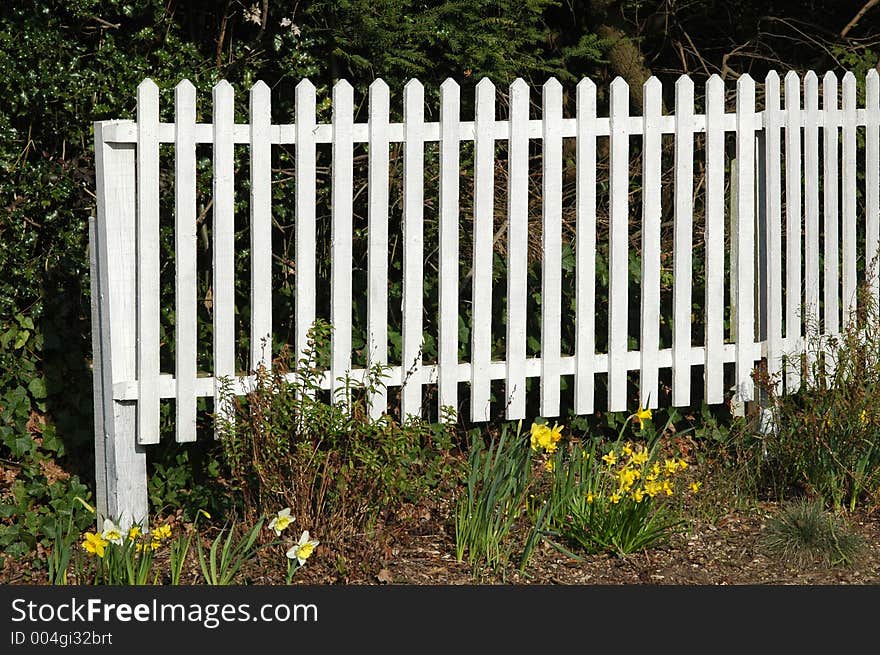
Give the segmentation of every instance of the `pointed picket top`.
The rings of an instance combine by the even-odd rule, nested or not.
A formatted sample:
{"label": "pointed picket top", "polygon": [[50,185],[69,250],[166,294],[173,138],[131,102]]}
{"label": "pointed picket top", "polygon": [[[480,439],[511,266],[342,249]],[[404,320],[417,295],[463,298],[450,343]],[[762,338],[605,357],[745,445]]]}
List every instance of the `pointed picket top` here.
{"label": "pointed picket top", "polygon": [[876,84],[880,83],[880,72],[877,68],[873,68],[866,74],[866,81],[869,83]]}
{"label": "pointed picket top", "polygon": [[616,93],[629,92],[629,85],[623,77],[618,76],[611,82],[610,87],[612,95]]}
{"label": "pointed picket top", "polygon": [[369,94],[380,93],[389,93],[389,87],[387,83],[381,78],[376,78],[369,86]]}
{"label": "pointed picket top", "polygon": [[[662,84],[657,77],[652,76],[643,83],[643,112],[645,116],[659,116],[662,112]],[[678,83],[675,88],[678,89]]]}
{"label": "pointed picket top", "polygon": [[258,97],[268,97],[271,92],[270,88],[267,83],[261,80],[259,80],[253,84],[250,90],[251,98]]}
{"label": "pointed picket top", "polygon": [[231,84],[226,79],[222,79],[216,83],[212,89],[213,91],[218,92],[232,92],[233,88]]}
{"label": "pointed picket top", "polygon": [[832,71],[827,71],[823,77],[823,81],[827,83],[835,83],[836,85],[837,79],[837,75]]}
{"label": "pointed picket top", "polygon": [[818,83],[818,77],[814,70],[808,70],[804,77],[805,84],[808,82]]}
{"label": "pointed picket top", "polygon": [[[333,86],[332,92],[333,108],[335,109],[338,102],[342,101],[346,101],[350,103],[353,98],[353,87],[346,79],[339,79]],[[337,115],[334,110],[333,117]]]}
{"label": "pointed picket top", "polygon": [[418,79],[412,78],[404,86],[404,107],[405,123],[411,121],[418,114],[423,120],[424,110],[424,86]]}
{"label": "pointed picket top", "polygon": [[800,78],[795,71],[790,71],[785,76],[784,80],[785,96],[785,107],[788,109],[799,109],[801,105],[800,102]]}
{"label": "pointed picket top", "polygon": [[873,67],[866,76],[866,95],[865,104],[867,108],[877,108],[880,103],[880,71]]}
{"label": "pointed picket top", "polygon": [[737,80],[736,86],[738,91],[742,89],[746,92],[749,88],[754,89],[755,83],[754,79],[747,73],[743,73]]}
{"label": "pointed picket top", "polygon": [[784,82],[786,86],[793,84],[800,84],[800,78],[797,72],[791,69],[784,77]]}
{"label": "pointed picket top", "polygon": [[456,91],[460,88],[458,84],[454,79],[450,78],[446,78],[440,86],[441,92],[443,94]]}
{"label": "pointed picket top", "polygon": [[250,110],[252,115],[261,111],[266,112],[269,106],[271,93],[270,88],[264,81],[258,81],[250,88]]}
{"label": "pointed picket top", "polygon": [[853,109],[855,108],[856,94],[856,80],[855,76],[851,71],[847,71],[843,77],[842,81],[842,85],[844,93],[844,106],[851,104]]}
{"label": "pointed picket top", "polygon": [[215,84],[212,90],[212,96],[215,103],[221,98],[225,100],[234,97],[234,90],[232,86],[228,81],[224,79]]}
{"label": "pointed picket top", "polygon": [[[643,92],[662,92],[662,82],[655,76],[650,76],[643,84]],[[683,75],[676,83],[677,88],[682,78],[687,80],[692,86],[693,84],[689,77]]]}
{"label": "pointed picket top", "polygon": [[527,82],[522,78],[516,78],[510,85],[509,87],[511,95],[516,94],[525,93],[525,94],[529,93],[529,87]]}
{"label": "pointed picket top", "polygon": [[765,88],[764,95],[765,109],[778,110],[780,102],[780,79],[777,72],[770,70],[765,78]]}
{"label": "pointed picket top", "polygon": [[542,88],[544,92],[552,92],[557,91],[561,94],[562,86],[558,79],[554,77],[550,77],[544,84]]}
{"label": "pointed picket top", "polygon": [[192,82],[187,79],[182,79],[175,87],[175,93],[190,94],[195,94],[196,89]]}
{"label": "pointed picket top", "polygon": [[315,90],[315,86],[308,78],[304,78],[295,86],[295,93],[314,92]]}
{"label": "pointed picket top", "polygon": [[490,93],[494,94],[495,90],[495,86],[493,82],[488,77],[484,77],[476,84],[476,91],[478,96],[482,94],[483,95]]}
{"label": "pointed picket top", "polygon": [[738,119],[746,113],[753,113],[755,102],[755,82],[751,76],[746,73],[738,78],[736,86],[737,91],[736,102],[736,110],[738,115]]}
{"label": "pointed picket top", "polygon": [[154,81],[150,78],[146,78],[138,85],[137,89],[138,93],[147,92],[158,92],[158,87]]}
{"label": "pointed picket top", "polygon": [[595,93],[596,86],[594,82],[589,78],[585,77],[580,80],[577,85],[576,88],[578,92],[591,92]]}
{"label": "pointed picket top", "polygon": [[723,79],[717,74],[712,74],[706,82],[706,95],[712,95],[718,93],[723,94],[725,85]]}

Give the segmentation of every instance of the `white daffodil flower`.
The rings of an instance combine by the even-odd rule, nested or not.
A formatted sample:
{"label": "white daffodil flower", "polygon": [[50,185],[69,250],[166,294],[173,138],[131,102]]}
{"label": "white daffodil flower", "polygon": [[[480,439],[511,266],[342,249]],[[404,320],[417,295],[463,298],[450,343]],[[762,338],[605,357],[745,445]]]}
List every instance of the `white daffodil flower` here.
{"label": "white daffodil flower", "polygon": [[280,536],[283,530],[284,530],[294,521],[294,517],[290,516],[290,508],[286,507],[278,512],[276,516],[271,520],[268,527],[274,530],[277,536]]}
{"label": "white daffodil flower", "polygon": [[101,537],[107,541],[121,546],[123,542],[123,533],[121,527],[109,518],[105,518],[103,522]]}
{"label": "white daffodil flower", "polygon": [[296,559],[300,566],[304,565],[316,546],[319,544],[319,540],[310,540],[308,529],[302,533],[302,534],[297,544],[296,544],[287,551],[286,556],[290,559]]}

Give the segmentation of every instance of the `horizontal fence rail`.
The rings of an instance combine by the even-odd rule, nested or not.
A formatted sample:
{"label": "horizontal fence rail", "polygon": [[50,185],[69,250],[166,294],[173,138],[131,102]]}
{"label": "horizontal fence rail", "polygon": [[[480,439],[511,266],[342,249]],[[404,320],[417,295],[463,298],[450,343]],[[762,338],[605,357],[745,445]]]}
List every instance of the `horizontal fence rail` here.
{"label": "horizontal fence rail", "polygon": [[[146,515],[142,446],[159,442],[160,402],[173,398],[176,441],[195,441],[198,397],[213,398],[217,415],[232,417],[220,385],[227,378],[239,396],[253,389],[258,366],[273,367],[273,327],[284,317],[273,316],[273,220],[279,201],[294,207],[292,351],[304,353],[313,321],[323,317],[333,326],[328,363],[318,382],[335,394],[367,380],[370,366],[381,365],[388,375],[369,397],[370,414],[423,415],[429,387],[436,412],[466,403],[472,421],[525,418],[528,410],[551,418],[569,407],[576,415],[646,406],[732,403],[736,409],[755,397],[753,370],[761,361],[781,392],[798,390],[815,354],[804,347],[812,325],[824,336],[837,335],[857,308],[857,286],[866,280],[876,301],[880,283],[874,262],[880,237],[880,82],[872,69],[859,92],[855,75],[771,74],[759,86],[746,74],[736,82],[733,107],[721,78],[712,76],[698,94],[687,75],[676,81],[668,114],[660,80],[645,82],[642,107],[630,108],[630,88],[618,77],[601,99],[592,80],[578,82],[570,101],[558,80],[550,79],[536,99],[521,78],[505,91],[504,119],[499,118],[496,86],[484,79],[473,88],[472,120],[462,120],[461,87],[451,79],[440,85],[437,121],[426,121],[425,88],[415,79],[404,86],[398,122],[392,122],[391,89],[379,79],[368,88],[366,122],[357,122],[353,86],[342,80],[332,88],[330,123],[321,123],[317,90],[307,79],[296,85],[294,123],[273,124],[270,88],[260,81],[249,92],[249,122],[236,123],[234,88],[223,80],[212,89],[212,123],[197,123],[196,89],[185,79],[174,90],[174,123],[160,122],[160,89],[149,79],[137,89],[137,120],[95,123],[98,214],[91,233],[94,325],[99,501],[104,513]],[[249,285],[246,363],[238,357],[236,278],[243,276],[239,232],[246,231]],[[278,148],[291,146],[295,182],[291,198],[277,199]],[[210,306],[210,368],[199,363],[199,302]],[[163,327],[162,274],[173,271],[173,319]],[[329,276],[316,252],[329,220]],[[210,202],[198,204],[197,181],[208,174],[212,182]],[[173,370],[162,371],[162,347],[173,337]],[[210,246],[210,270],[197,265],[200,237]],[[390,316],[398,320],[395,362],[390,359]],[[365,285],[355,285],[355,268],[365,246]],[[163,143],[172,146],[173,167],[162,172]],[[162,221],[173,225],[173,244],[160,243]],[[528,380],[537,378],[537,409],[530,410]],[[364,352],[356,364],[352,345],[360,328]],[[425,318],[429,287],[437,315]],[[207,275],[210,297],[204,298],[197,285]],[[364,301],[364,321],[355,321],[355,306]],[[391,281],[400,278],[399,296],[389,296]],[[210,171],[197,164],[210,149]],[[694,372],[702,371],[702,389],[694,389]],[[244,147],[248,167],[235,170]],[[354,189],[363,175],[364,198]],[[423,355],[429,339],[436,356]],[[318,290],[327,277],[326,300]],[[247,191],[235,186],[245,176]]]}

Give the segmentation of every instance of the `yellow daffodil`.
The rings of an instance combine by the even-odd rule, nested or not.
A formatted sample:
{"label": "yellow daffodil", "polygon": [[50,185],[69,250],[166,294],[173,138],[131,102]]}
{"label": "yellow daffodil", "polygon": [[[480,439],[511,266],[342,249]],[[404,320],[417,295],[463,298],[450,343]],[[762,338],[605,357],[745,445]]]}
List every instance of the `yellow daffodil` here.
{"label": "yellow daffodil", "polygon": [[277,536],[280,536],[283,531],[295,520],[290,514],[291,511],[289,507],[285,507],[277,513],[277,514],[270,522],[268,527],[274,530]]}
{"label": "yellow daffodil", "polygon": [[616,455],[614,451],[610,451],[601,458],[608,466],[612,466],[616,463],[617,459]]}
{"label": "yellow daffodil", "polygon": [[618,504],[620,501],[622,497],[620,493],[614,493],[609,496],[609,499],[612,504]]}
{"label": "yellow daffodil", "polygon": [[140,527],[135,525],[130,528],[128,532],[128,539],[133,541],[137,539],[141,536],[141,531]]}
{"label": "yellow daffodil", "polygon": [[640,405],[638,409],[633,416],[638,423],[640,430],[643,426],[643,422],[648,419],[652,419],[652,413],[650,409],[643,409]]}
{"label": "yellow daffodil", "polygon": [[678,465],[680,470],[684,470],[688,467],[688,463],[684,460],[682,459],[678,461]]}
{"label": "yellow daffodil", "polygon": [[81,546],[88,552],[96,555],[99,557],[103,558],[105,551],[105,549],[110,543],[98,534],[89,532],[84,535],[85,538]]}
{"label": "yellow daffodil", "polygon": [[632,446],[630,442],[626,442],[622,450],[623,454],[627,455],[628,456],[633,454],[633,450]]}
{"label": "yellow daffodil", "polygon": [[662,482],[662,491],[666,493],[667,497],[673,495],[673,491],[667,479]]}
{"label": "yellow daffodil", "polygon": [[666,475],[671,475],[675,473],[678,469],[678,463],[673,459],[666,459],[664,462],[664,470]]}
{"label": "yellow daffodil", "polygon": [[160,541],[171,537],[171,530],[170,525],[165,524],[159,527],[154,528],[152,536],[153,539]]}
{"label": "yellow daffodil", "polygon": [[589,491],[586,497],[586,501],[588,504],[592,504],[594,500],[594,497],[592,493],[590,492]]}
{"label": "yellow daffodil", "polygon": [[868,422],[868,418],[866,410],[863,409],[860,414],[860,421],[862,425],[866,425]]}
{"label": "yellow daffodil", "polygon": [[642,502],[645,496],[643,489],[637,488],[632,493],[632,498],[638,503]]}
{"label": "yellow daffodil", "polygon": [[304,565],[311,554],[319,543],[317,540],[310,540],[308,530],[304,530],[298,542],[287,551],[286,556],[290,559],[296,559],[300,566]]}
{"label": "yellow daffodil", "polygon": [[544,464],[544,469],[549,472],[552,472],[554,469],[554,464],[553,460],[548,459]]}
{"label": "yellow daffodil", "polygon": [[648,455],[647,451],[642,450],[637,452],[632,455],[632,462],[637,465],[642,465],[648,461]]}
{"label": "yellow daffodil", "polygon": [[699,490],[701,486],[701,482],[699,481],[695,481],[690,484],[690,488],[693,493],[697,493]]}
{"label": "yellow daffodil", "polygon": [[652,479],[648,479],[644,485],[644,489],[645,493],[647,493],[649,497],[653,498],[658,495],[661,490],[661,485]]}

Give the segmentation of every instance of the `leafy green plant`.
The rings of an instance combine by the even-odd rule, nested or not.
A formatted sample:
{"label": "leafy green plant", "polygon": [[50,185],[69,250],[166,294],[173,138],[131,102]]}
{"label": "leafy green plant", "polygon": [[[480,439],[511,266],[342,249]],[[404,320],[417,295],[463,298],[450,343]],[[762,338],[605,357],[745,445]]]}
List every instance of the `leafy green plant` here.
{"label": "leafy green plant", "polygon": [[638,412],[627,417],[619,431],[617,440],[607,445],[602,440],[591,440],[585,448],[580,442],[572,442],[569,449],[556,452],[553,467],[553,483],[550,495],[551,526],[547,535],[559,537],[589,553],[610,552],[621,556],[648,548],[668,537],[683,522],[677,516],[675,507],[664,501],[684,490],[678,474],[688,466],[684,459],[661,457],[657,438],[639,445],[623,438],[627,426],[635,419],[643,432],[652,412],[640,408]]}
{"label": "leafy green plant", "polygon": [[199,540],[196,541],[200,570],[207,585],[229,585],[233,582],[242,565],[252,557],[255,551],[255,545],[265,519],[263,515],[259,520],[235,540],[237,532],[234,520],[228,527],[224,527],[211,543],[207,553]]}
{"label": "leafy green plant", "polygon": [[518,548],[521,552],[520,569],[524,569],[543,525],[546,510],[539,510],[524,545],[515,543],[515,529],[524,516],[530,491],[534,488],[535,482],[532,472],[532,450],[527,445],[520,432],[521,423],[513,432],[505,423],[497,440],[493,436],[486,447],[480,435],[476,435],[470,446],[466,487],[458,498],[455,519],[456,557],[460,563],[466,555],[475,572],[485,565],[495,571],[503,571]]}
{"label": "leafy green plant", "polygon": [[880,314],[869,290],[862,287],[858,297],[858,311],[849,317],[838,335],[820,335],[815,326],[808,326],[807,357],[805,363],[792,357],[789,365],[802,366],[808,377],[799,392],[783,395],[777,393],[777,380],[764,375],[757,377],[758,386],[766,396],[772,419],[769,429],[758,429],[755,421],[743,425],[738,439],[752,445],[748,448],[750,471],[759,490],[779,498],[803,494],[819,496],[835,509],[846,507],[853,511],[861,502],[878,503],[880,497],[880,406]]}
{"label": "leafy green plant", "polygon": [[241,491],[248,511],[261,512],[276,506],[289,506],[300,521],[333,538],[369,529],[383,513],[394,509],[404,502],[419,502],[436,490],[453,485],[457,479],[456,461],[451,455],[453,421],[436,426],[411,416],[400,423],[387,413],[373,420],[369,415],[369,401],[382,386],[383,369],[374,366],[363,385],[347,380],[334,399],[320,387],[322,360],[326,356],[331,326],[318,320],[310,332],[310,346],[291,374],[287,352],[283,350],[270,372],[262,367],[256,372],[254,389],[244,397],[238,397],[225,385],[221,395],[234,409],[233,420],[218,419],[220,439],[232,483]]}
{"label": "leafy green plant", "polygon": [[844,520],[825,510],[822,498],[814,499],[801,498],[796,500],[786,502],[768,522],[762,540],[762,545],[769,554],[799,566],[820,562],[828,566],[851,565],[863,549],[865,541],[850,529]]}

